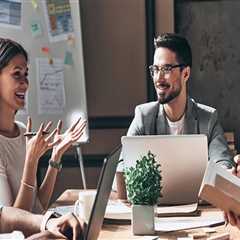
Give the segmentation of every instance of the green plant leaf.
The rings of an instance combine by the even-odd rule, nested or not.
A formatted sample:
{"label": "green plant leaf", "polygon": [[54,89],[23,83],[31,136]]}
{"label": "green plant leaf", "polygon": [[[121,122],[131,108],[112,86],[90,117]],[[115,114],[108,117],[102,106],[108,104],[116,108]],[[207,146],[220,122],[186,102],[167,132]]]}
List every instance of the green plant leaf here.
{"label": "green plant leaf", "polygon": [[125,170],[124,174],[129,201],[133,204],[150,205],[155,205],[160,197],[162,196],[161,193],[162,186],[161,185],[161,173],[160,169],[161,165],[157,162],[156,164],[155,155],[149,151],[146,155],[140,157],[140,159],[137,159],[135,167],[131,167]]}

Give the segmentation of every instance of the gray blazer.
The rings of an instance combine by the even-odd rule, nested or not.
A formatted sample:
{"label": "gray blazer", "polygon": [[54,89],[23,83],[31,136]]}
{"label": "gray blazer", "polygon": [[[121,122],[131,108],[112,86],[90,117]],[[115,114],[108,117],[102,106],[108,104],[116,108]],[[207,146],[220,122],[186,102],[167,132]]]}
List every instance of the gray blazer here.
{"label": "gray blazer", "polygon": [[[188,97],[187,104],[187,109],[185,115],[184,130],[184,134],[204,134],[208,137],[208,142],[209,160],[220,163],[228,168],[232,167],[231,163],[232,157],[229,151],[227,143],[224,137],[224,133],[218,119],[218,115],[216,109],[202,104],[197,103],[192,99]],[[168,125],[163,107],[163,105],[156,102],[152,102],[143,104],[137,106],[135,110],[135,116],[131,124],[127,133],[128,136],[139,135],[152,135],[169,134]]]}

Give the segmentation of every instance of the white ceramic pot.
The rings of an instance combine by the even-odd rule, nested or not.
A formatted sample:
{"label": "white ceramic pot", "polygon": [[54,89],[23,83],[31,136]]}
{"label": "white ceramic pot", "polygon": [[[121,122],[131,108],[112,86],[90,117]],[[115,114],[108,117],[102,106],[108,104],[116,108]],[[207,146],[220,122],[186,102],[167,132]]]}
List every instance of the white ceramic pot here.
{"label": "white ceramic pot", "polygon": [[154,206],[142,205],[132,205],[132,231],[134,235],[150,235],[155,233],[154,226]]}

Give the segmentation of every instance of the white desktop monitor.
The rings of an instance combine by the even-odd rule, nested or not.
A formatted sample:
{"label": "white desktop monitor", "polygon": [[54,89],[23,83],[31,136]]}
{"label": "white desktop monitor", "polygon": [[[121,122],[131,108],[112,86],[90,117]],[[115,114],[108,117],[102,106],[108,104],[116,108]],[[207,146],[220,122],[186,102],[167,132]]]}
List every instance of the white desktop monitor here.
{"label": "white desktop monitor", "polygon": [[122,142],[122,156],[124,160],[124,167],[135,166],[136,162],[141,156],[146,155],[150,150],[156,157],[156,161],[161,164],[162,188],[161,192],[163,196],[160,199],[159,204],[162,205],[185,204],[196,203],[198,200],[198,194],[208,161],[208,150],[207,137],[204,135],[199,134],[200,135],[159,135],[137,136],[123,136],[121,140]]}

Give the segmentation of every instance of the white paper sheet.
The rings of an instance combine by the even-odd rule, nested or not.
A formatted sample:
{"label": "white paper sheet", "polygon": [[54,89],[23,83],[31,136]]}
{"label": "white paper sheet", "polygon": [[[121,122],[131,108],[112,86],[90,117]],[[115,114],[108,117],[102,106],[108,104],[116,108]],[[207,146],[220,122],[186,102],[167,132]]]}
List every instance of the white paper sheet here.
{"label": "white paper sheet", "polygon": [[55,58],[53,60],[53,64],[49,64],[49,58],[36,58],[37,70],[37,81],[38,103],[38,114],[59,114],[63,113],[65,105],[65,100],[64,75],[64,67],[63,60]]}
{"label": "white paper sheet", "polygon": [[6,27],[21,28],[21,22],[22,16],[21,18],[22,12],[22,4],[21,0],[1,0],[0,3],[0,25],[4,26],[5,25]]}
{"label": "white paper sheet", "polygon": [[209,216],[208,214],[202,215],[203,216],[189,217],[170,217],[172,218],[167,217],[155,218],[155,230],[158,231],[164,232],[181,230],[195,228],[211,226],[212,225],[224,223],[224,217],[222,212],[215,212],[214,214]]}
{"label": "white paper sheet", "polygon": [[175,214],[173,213],[179,214],[183,213],[183,214],[187,213],[191,213],[196,211],[198,206],[198,203],[194,203],[192,204],[177,205],[175,206],[176,205],[170,206],[161,206],[156,208],[156,213],[159,214],[168,214],[170,213]]}
{"label": "white paper sheet", "polygon": [[113,201],[109,200],[108,203],[105,214],[105,218],[113,219],[117,219],[130,220],[131,218],[131,207],[130,207],[123,203],[119,201]]}

